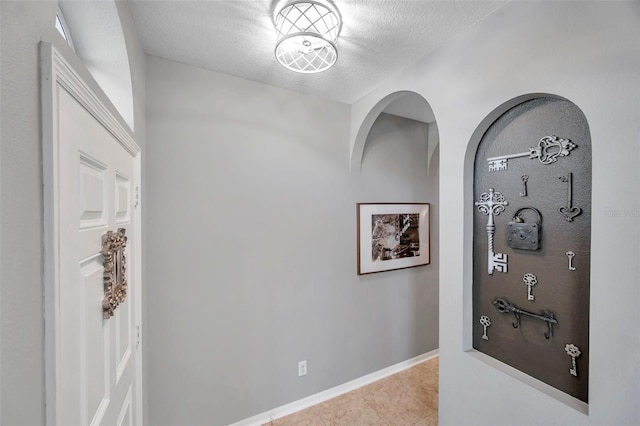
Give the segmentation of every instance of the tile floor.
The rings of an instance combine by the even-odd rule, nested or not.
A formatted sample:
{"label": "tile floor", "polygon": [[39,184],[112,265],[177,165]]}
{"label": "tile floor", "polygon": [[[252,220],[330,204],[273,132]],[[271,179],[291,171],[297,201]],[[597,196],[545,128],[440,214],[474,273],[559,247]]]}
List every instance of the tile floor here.
{"label": "tile floor", "polygon": [[265,426],[362,426],[366,425],[387,426],[436,426],[438,422],[438,356],[401,372],[317,405],[266,424]]}

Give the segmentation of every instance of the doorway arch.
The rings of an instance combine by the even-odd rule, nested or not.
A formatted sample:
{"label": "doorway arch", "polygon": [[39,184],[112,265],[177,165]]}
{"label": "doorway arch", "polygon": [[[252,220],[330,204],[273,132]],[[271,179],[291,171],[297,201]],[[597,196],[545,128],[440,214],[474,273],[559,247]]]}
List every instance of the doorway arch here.
{"label": "doorway arch", "polygon": [[422,122],[429,125],[429,147],[428,164],[430,164],[435,148],[439,143],[439,139],[435,117],[432,109],[430,105],[424,97],[413,91],[404,90],[391,93],[380,99],[357,125],[357,130],[351,144],[350,163],[350,168],[352,173],[360,173],[367,139],[372,127],[380,114],[385,113]]}

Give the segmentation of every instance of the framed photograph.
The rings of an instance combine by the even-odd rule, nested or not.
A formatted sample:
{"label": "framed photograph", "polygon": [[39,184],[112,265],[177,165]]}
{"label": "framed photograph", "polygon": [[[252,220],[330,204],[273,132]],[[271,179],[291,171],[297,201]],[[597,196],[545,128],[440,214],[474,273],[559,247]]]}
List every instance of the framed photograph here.
{"label": "framed photograph", "polygon": [[394,270],[430,264],[430,252],[429,203],[357,203],[357,217],[358,235],[357,239],[358,259],[358,275]]}

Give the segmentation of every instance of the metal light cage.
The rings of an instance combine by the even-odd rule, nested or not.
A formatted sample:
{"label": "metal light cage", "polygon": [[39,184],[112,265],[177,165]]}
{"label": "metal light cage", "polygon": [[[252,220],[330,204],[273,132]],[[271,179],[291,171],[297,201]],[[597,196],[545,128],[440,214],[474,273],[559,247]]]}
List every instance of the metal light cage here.
{"label": "metal light cage", "polygon": [[296,0],[286,3],[276,14],[274,20],[277,36],[275,55],[278,61],[285,67],[293,71],[301,73],[315,73],[323,71],[334,65],[337,60],[338,55],[336,43],[341,27],[341,19],[337,9],[330,4],[311,0]]}

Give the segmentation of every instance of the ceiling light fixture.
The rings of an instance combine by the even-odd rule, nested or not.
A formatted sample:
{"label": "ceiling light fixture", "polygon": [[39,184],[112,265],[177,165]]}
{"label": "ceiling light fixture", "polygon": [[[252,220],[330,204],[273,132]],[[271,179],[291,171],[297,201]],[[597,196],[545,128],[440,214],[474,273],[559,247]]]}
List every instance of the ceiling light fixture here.
{"label": "ceiling light fixture", "polygon": [[337,9],[329,2],[317,0],[295,0],[285,3],[283,7],[277,9],[274,19],[277,36],[275,55],[278,61],[285,67],[293,71],[301,73],[315,73],[323,71],[334,65],[338,55],[336,43],[341,27],[341,18]]}

